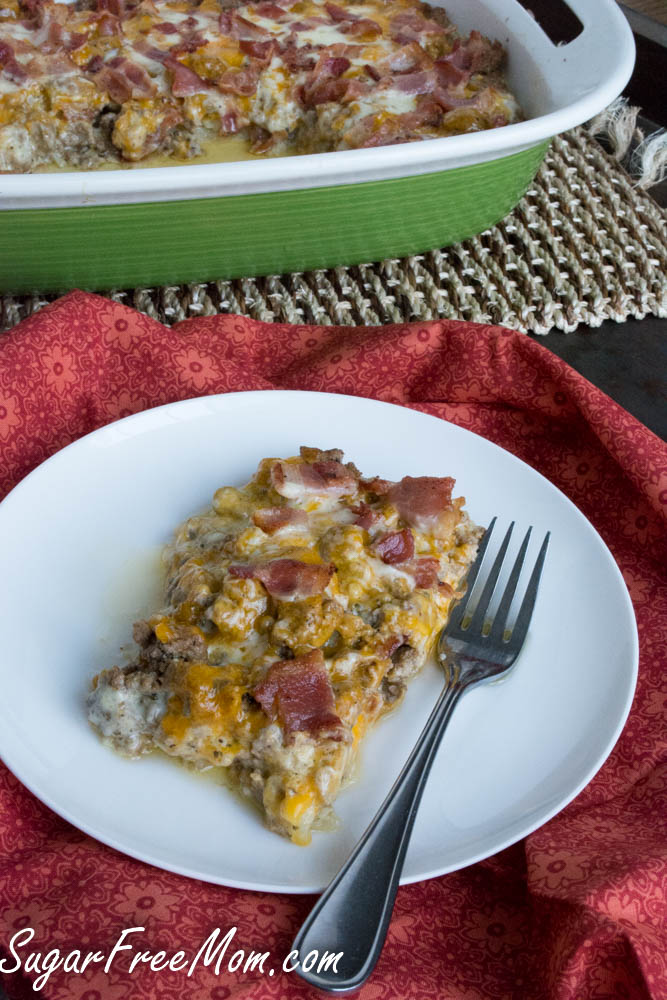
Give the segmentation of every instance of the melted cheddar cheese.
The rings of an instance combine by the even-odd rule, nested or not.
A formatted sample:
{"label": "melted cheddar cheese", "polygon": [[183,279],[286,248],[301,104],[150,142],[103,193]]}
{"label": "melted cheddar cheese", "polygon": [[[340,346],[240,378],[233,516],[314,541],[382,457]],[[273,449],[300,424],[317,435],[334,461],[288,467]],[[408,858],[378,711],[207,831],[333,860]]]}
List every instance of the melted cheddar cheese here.
{"label": "melted cheddar cheese", "polygon": [[[220,768],[235,787],[260,806],[269,827],[302,845],[309,842],[312,829],[325,820],[339,791],[349,777],[363,737],[376,720],[400,701],[407,682],[424,664],[475,553],[480,534],[463,511],[461,499],[450,501],[445,491],[441,507],[424,523],[403,506],[391,483],[363,479],[354,466],[343,464],[341,452],[304,448],[299,458],[262,460],[254,478],[243,488],[223,487],[216,491],[210,509],[185,521],[164,554],[166,605],[148,621],[134,627],[140,653],[131,665],[106,671],[94,678],[89,698],[89,719],[118,751],[132,755],[158,749],[199,769]],[[288,709],[275,709],[265,691],[276,667],[310,663],[316,654],[320,683],[326,690],[326,717],[336,725],[318,729],[316,706],[302,704],[295,715],[291,689],[280,692]]]}

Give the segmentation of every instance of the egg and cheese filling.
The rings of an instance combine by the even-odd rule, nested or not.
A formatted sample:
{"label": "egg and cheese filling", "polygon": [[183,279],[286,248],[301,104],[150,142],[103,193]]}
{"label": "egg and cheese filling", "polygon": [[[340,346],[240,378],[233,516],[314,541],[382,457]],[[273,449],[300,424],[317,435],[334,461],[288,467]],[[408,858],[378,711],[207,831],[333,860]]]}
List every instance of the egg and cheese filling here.
{"label": "egg and cheese filling", "polygon": [[270,828],[300,844],[309,843],[312,829],[327,822],[336,795],[350,776],[362,738],[372,724],[400,701],[408,681],[424,664],[474,557],[481,532],[464,513],[462,499],[452,499],[453,480],[446,477],[405,477],[397,483],[377,478],[367,479],[339,451],[302,448],[299,457],[263,460],[251,481],[244,488],[222,487],[215,494],[210,508],[182,524],[165,553],[165,607],[134,627],[137,657],[128,665],[104,671],[95,678],[88,699],[89,718],[105,741],[122,754],[135,756],[158,749],[198,769],[219,769],[230,783],[260,807]]}

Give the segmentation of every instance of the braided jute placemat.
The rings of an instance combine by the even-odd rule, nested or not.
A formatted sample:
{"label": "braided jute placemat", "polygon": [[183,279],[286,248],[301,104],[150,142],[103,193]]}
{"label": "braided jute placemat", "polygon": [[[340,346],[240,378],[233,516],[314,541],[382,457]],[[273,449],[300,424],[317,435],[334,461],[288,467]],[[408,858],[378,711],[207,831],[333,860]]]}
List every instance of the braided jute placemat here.
{"label": "braided jute placemat", "polygon": [[[643,179],[634,178],[619,165],[636,135],[636,110],[618,107],[595,122],[556,138],[531,188],[512,214],[493,228],[464,243],[409,257],[355,266],[284,275],[103,292],[169,325],[192,316],[236,313],[271,322],[349,325],[368,325],[447,318],[505,325],[523,332],[544,334],[555,328],[568,333],[583,324],[596,328],[606,319],[622,321],[651,314],[667,318],[667,217],[642,186],[657,180],[656,163],[665,157],[664,135],[647,150],[645,143],[634,160]],[[7,329],[57,296],[34,295],[1,297],[0,329]],[[607,153],[592,135],[603,132],[613,152]]]}

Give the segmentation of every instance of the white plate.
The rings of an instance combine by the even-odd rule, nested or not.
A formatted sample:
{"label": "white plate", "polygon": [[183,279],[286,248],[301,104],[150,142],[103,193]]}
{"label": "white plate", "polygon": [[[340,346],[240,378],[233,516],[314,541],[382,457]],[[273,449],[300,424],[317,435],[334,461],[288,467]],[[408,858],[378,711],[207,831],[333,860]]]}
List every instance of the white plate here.
{"label": "white plate", "polygon": [[0,506],[0,574],[7,586],[1,606],[0,752],[7,765],[36,796],[74,825],[121,851],[168,870],[230,886],[290,892],[319,891],[337,870],[379,805],[417,737],[440,688],[439,670],[430,664],[413,683],[402,706],[367,738],[358,781],[338,797],[339,830],[316,834],[310,848],[298,848],[266,830],[255,812],[231,793],[165,759],[123,760],[101,744],[85,719],[84,700],[89,681],[99,669],[118,661],[118,648],[129,640],[132,621],[155,600],[156,553],[182,519],[206,505],[217,486],[246,482],[262,456],[294,454],[302,444],[341,448],[366,473],[395,479],[407,474],[453,475],[474,520],[487,525],[492,515],[536,526],[536,539],[551,528],[553,537],[529,637],[514,672],[504,682],[468,693],[458,706],[434,766],[418,816],[404,871],[404,883],[432,877],[489,856],[537,828],[569,802],[595,774],[615,743],[628,713],[636,678],[638,646],[632,605],[615,562],[592,526],[553,485],[507,452],[464,429],[409,409],[342,395],[276,392],[219,395],[165,406],[116,422],[62,450],[27,477]]}

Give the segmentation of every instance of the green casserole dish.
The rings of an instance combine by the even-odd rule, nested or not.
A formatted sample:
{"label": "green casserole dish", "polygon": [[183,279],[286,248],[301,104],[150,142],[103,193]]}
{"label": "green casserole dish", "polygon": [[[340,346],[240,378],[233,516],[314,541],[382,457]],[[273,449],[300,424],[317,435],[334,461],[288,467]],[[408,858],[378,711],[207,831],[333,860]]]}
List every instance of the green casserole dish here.
{"label": "green casserole dish", "polygon": [[449,0],[446,11],[464,32],[475,28],[502,41],[508,50],[508,82],[526,112],[527,121],[484,132],[399,145],[285,158],[109,171],[0,175],[0,291],[11,293],[54,292],[80,287],[90,290],[176,283],[308,270],[406,255],[448,245],[482,232],[510,212],[531,184],[553,136],[593,116],[620,94],[633,68],[634,45],[630,28],[613,0],[569,0],[584,29],[570,44],[556,46],[517,0]]}

